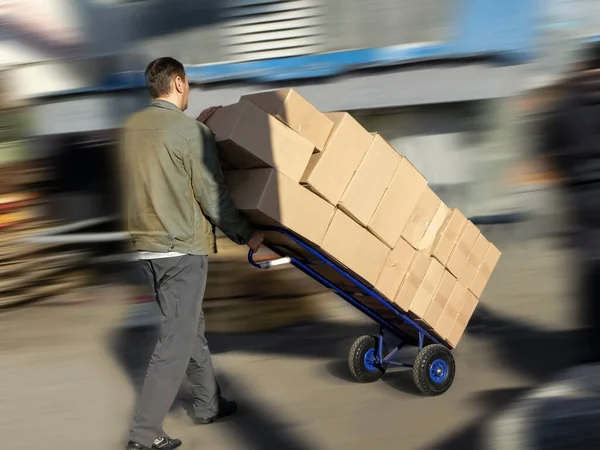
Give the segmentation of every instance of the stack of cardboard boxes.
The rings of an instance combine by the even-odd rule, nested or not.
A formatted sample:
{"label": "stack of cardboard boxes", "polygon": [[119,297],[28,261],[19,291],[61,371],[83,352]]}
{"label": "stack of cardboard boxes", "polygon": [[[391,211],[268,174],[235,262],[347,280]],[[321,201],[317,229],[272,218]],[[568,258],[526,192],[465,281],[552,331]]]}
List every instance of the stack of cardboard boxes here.
{"label": "stack of cardboard boxes", "polygon": [[238,103],[219,109],[207,123],[216,137],[231,194],[236,206],[258,224],[285,227],[321,249],[377,290],[404,312],[409,314],[452,346],[456,346],[500,257],[500,253],[460,211],[447,207],[432,190],[418,170],[379,135],[367,132],[349,113],[322,113],[292,89],[281,89],[242,97]]}

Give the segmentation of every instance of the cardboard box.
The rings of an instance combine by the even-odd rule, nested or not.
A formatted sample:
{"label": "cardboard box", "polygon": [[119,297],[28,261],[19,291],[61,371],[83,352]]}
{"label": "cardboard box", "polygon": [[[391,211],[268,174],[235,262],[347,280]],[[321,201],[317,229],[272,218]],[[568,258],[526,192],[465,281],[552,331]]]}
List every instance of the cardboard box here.
{"label": "cardboard box", "polygon": [[398,167],[373,216],[368,225],[369,230],[389,246],[393,248],[400,239],[402,232],[417,204],[427,185],[427,180],[406,158],[402,158]]}
{"label": "cardboard box", "polygon": [[[426,248],[424,239],[427,232],[433,229],[437,226],[439,231],[446,217],[441,218],[438,212],[441,207],[441,214],[447,214],[448,210],[437,195],[427,186],[421,195],[406,224],[402,232],[402,237],[416,249],[420,250]],[[438,217],[438,223],[434,225],[433,221],[436,216]]]}
{"label": "cardboard box", "polygon": [[480,234],[475,243],[469,255],[458,280],[463,286],[471,287],[470,286],[478,272],[480,267],[484,260],[490,244],[488,240],[481,234]]}
{"label": "cardboard box", "polygon": [[330,113],[326,114],[335,124],[323,152],[313,154],[300,181],[310,189],[336,206],[354,174],[358,168],[373,140],[373,136],[360,125],[349,113]]}
{"label": "cardboard box", "polygon": [[457,346],[478,304],[478,299],[470,292],[468,291],[464,302],[459,312],[452,328],[446,340],[454,348]]}
{"label": "cardboard box", "polygon": [[397,243],[395,248],[390,253],[375,286],[384,296],[391,300],[394,299],[404,278],[408,271],[417,251],[402,239],[400,239]]}
{"label": "cardboard box", "polygon": [[372,218],[402,159],[400,155],[379,135],[375,136],[369,148],[342,196],[338,204],[340,208],[362,225],[366,227]]}
{"label": "cardboard box", "polygon": [[458,241],[461,234],[467,223],[466,217],[456,208],[452,208],[435,240],[431,250],[431,255],[444,265],[447,264],[453,250]]}
{"label": "cardboard box", "polygon": [[481,265],[474,279],[470,285],[469,289],[476,297],[480,298],[500,258],[501,253],[494,245],[490,243],[482,264]]}
{"label": "cardboard box", "polygon": [[312,143],[289,128],[251,103],[245,101],[218,109],[206,123],[214,134],[220,150],[220,157],[227,165],[236,169],[247,169],[273,167],[296,182],[299,182],[313,152],[314,147]]}
{"label": "cardboard box", "polygon": [[456,278],[448,271],[444,271],[442,278],[435,292],[432,300],[425,314],[422,318],[426,324],[435,329],[449,300],[457,282]]}
{"label": "cardboard box", "polygon": [[393,301],[399,308],[406,312],[408,312],[412,302],[426,274],[433,259],[423,252],[416,252],[407,273],[402,281],[400,288]]}
{"label": "cardboard box", "polygon": [[435,293],[441,281],[445,271],[443,266],[436,260],[430,257],[430,263],[426,273],[410,305],[409,310],[419,318],[423,318],[426,314],[433,299]]}
{"label": "cardboard box", "polygon": [[388,247],[369,232],[340,210],[337,210],[323,240],[322,249],[369,283],[375,285],[391,251]]}
{"label": "cardboard box", "polygon": [[254,223],[270,226],[282,226],[289,229],[317,245],[321,244],[334,213],[335,208],[281,173],[273,169],[255,169],[251,170],[226,172],[226,178],[231,197],[237,208],[248,216]]}
{"label": "cardboard box", "polygon": [[468,257],[480,233],[479,229],[471,222],[467,220],[467,223],[461,232],[457,242],[453,249],[446,265],[447,268],[455,277],[460,278],[461,273],[466,263]]}
{"label": "cardboard box", "polygon": [[459,312],[463,305],[467,295],[467,288],[456,282],[439,319],[433,327],[437,334],[441,336],[443,339],[447,339],[457,318]]}
{"label": "cardboard box", "polygon": [[441,202],[439,207],[434,216],[419,245],[420,249],[427,249],[432,247],[435,240],[439,233],[447,218],[450,214],[450,209],[445,203]]}
{"label": "cardboard box", "polygon": [[240,101],[247,101],[253,103],[261,109],[282,122],[312,143],[317,151],[323,150],[334,125],[333,121],[315,107],[294,90],[289,88],[264,92],[242,96]]}

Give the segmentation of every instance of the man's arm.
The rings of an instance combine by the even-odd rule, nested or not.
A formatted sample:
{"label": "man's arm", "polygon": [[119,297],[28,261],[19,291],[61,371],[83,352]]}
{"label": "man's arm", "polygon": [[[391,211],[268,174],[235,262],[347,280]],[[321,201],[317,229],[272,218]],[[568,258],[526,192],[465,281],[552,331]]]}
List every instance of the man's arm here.
{"label": "man's arm", "polygon": [[229,192],[218,157],[215,141],[211,133],[204,125],[198,124],[198,132],[189,140],[189,149],[185,163],[189,171],[196,199],[200,205],[205,215],[211,223],[220,229],[233,241],[239,244],[249,244],[253,236],[254,232],[248,219],[238,211],[230,197]]}

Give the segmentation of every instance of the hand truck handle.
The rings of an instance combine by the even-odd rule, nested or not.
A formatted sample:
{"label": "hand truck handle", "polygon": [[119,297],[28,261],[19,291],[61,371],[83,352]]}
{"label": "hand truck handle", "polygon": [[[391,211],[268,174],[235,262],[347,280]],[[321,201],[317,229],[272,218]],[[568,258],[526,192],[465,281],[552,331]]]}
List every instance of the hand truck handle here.
{"label": "hand truck handle", "polygon": [[287,257],[272,259],[272,258],[278,256],[274,254],[265,255],[262,257],[258,257],[263,261],[255,261],[254,256],[254,251],[250,249],[248,255],[248,260],[251,265],[259,269],[269,269],[273,267],[287,264],[291,263],[291,258]]}

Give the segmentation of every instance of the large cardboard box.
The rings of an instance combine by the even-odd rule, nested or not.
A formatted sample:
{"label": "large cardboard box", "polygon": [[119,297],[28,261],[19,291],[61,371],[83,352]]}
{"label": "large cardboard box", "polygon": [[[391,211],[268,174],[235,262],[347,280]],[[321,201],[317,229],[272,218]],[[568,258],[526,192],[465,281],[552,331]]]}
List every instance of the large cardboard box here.
{"label": "large cardboard box", "polygon": [[[449,211],[448,207],[444,204],[438,196],[427,186],[420,196],[416,205],[402,231],[402,237],[416,249],[421,250],[431,246],[435,237],[442,226]],[[427,234],[427,240],[425,239]]]}
{"label": "large cardboard box", "polygon": [[315,107],[294,90],[287,88],[242,96],[240,101],[247,101],[254,104],[272,116],[278,119],[300,135],[311,141],[317,151],[323,150],[334,124],[326,115],[322,113]]}
{"label": "large cardboard box", "polygon": [[469,255],[458,280],[463,286],[470,287],[474,279],[478,272],[480,267],[484,260],[490,244],[488,240],[480,233]]}
{"label": "large cardboard box", "polygon": [[462,231],[465,227],[467,223],[466,217],[456,208],[452,208],[433,245],[431,252],[432,256],[445,265],[447,264],[452,252],[458,241]]}
{"label": "large cardboard box", "polygon": [[451,330],[446,340],[453,348],[457,346],[478,304],[478,299],[469,291],[468,291],[464,302],[459,312]]}
{"label": "large cardboard box", "polygon": [[209,127],[214,134],[220,150],[219,155],[226,165],[238,169],[266,168],[271,167],[276,169],[298,183],[307,166],[314,149],[313,144],[250,102],[243,101],[217,110],[207,123]]}
{"label": "large cardboard box", "polygon": [[443,310],[441,315],[436,324],[432,324],[434,329],[443,339],[447,339],[450,333],[458,315],[463,305],[467,295],[467,288],[466,288],[458,283],[455,283],[454,287]]}
{"label": "large cardboard box", "polygon": [[432,300],[425,314],[422,318],[426,324],[435,329],[449,300],[457,282],[456,278],[449,272],[445,270],[441,280],[435,292]]}
{"label": "large cardboard box", "polygon": [[394,299],[403,280],[408,271],[412,261],[414,259],[416,252],[409,244],[402,239],[399,239],[395,247],[388,256],[383,269],[379,277],[375,286],[377,290],[390,300]]}
{"label": "large cardboard box", "polygon": [[367,152],[348,185],[339,202],[339,207],[359,223],[366,227],[372,218],[402,159],[400,155],[379,135],[375,136]]}
{"label": "large cardboard box", "polygon": [[369,230],[393,249],[399,240],[403,230],[416,206],[420,197],[423,193],[427,186],[427,180],[406,158],[402,158],[398,167],[373,216],[368,225]]}
{"label": "large cardboard box", "polygon": [[334,207],[281,173],[273,169],[255,169],[251,170],[226,172],[226,178],[231,197],[237,208],[248,216],[253,223],[269,226],[282,226],[294,232],[317,245],[321,244],[334,213]]}
{"label": "large cardboard box", "polygon": [[416,252],[408,271],[404,278],[398,291],[393,301],[397,306],[405,312],[409,311],[412,302],[424,278],[425,277],[433,259],[424,252]]}
{"label": "large cardboard box", "polygon": [[430,258],[430,264],[426,273],[422,281],[417,290],[409,308],[409,311],[413,313],[419,318],[423,318],[427,312],[444,274],[444,267],[438,261],[433,258]]}
{"label": "large cardboard box", "polygon": [[375,285],[391,251],[387,246],[342,211],[337,210],[323,240],[322,249],[370,284]]}
{"label": "large cardboard box", "polygon": [[429,225],[419,245],[419,250],[424,250],[432,247],[435,240],[439,233],[447,218],[450,214],[450,209],[445,203],[441,202],[439,207]]}
{"label": "large cardboard box", "polygon": [[332,120],[335,124],[323,152],[313,154],[300,181],[307,187],[336,206],[368,150],[373,139],[373,135],[367,131],[348,113],[328,113],[327,117]]}
{"label": "large cardboard box", "polygon": [[474,279],[470,285],[469,289],[476,297],[480,298],[501,256],[501,252],[492,244],[490,244],[483,261]]}
{"label": "large cardboard box", "polygon": [[447,269],[456,277],[459,278],[474,245],[480,234],[480,230],[470,221],[467,221],[467,223],[461,232],[457,242],[453,249],[446,265]]}

